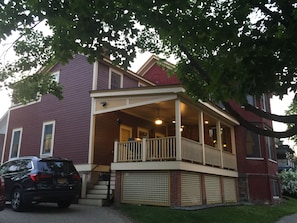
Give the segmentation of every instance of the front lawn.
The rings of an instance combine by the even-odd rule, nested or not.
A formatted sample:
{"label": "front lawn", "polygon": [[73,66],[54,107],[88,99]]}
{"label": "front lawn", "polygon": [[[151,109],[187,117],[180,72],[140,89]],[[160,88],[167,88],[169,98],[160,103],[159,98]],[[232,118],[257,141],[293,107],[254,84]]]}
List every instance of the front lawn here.
{"label": "front lawn", "polygon": [[289,198],[291,199],[285,199],[281,205],[272,206],[262,205],[245,205],[221,207],[217,207],[199,210],[190,211],[188,210],[178,210],[167,207],[160,207],[140,205],[135,205],[121,204],[118,209],[138,223],[166,223],[164,222],[177,223],[183,222],[190,223],[228,223],[232,222],[241,223],[273,223],[284,216],[297,213],[297,199]]}

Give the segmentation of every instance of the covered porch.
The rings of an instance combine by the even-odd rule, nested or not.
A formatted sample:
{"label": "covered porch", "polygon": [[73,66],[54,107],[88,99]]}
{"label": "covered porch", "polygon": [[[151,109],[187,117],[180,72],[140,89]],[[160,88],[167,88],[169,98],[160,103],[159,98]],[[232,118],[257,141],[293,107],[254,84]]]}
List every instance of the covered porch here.
{"label": "covered porch", "polygon": [[[90,92],[93,102],[94,125],[97,130],[94,136],[94,149],[90,155],[90,160],[96,160],[96,151],[102,150],[103,146],[99,147],[105,143],[96,143],[96,135],[105,133],[105,141],[109,135],[112,142],[112,147],[104,146],[105,150],[110,150],[112,154],[111,169],[116,172],[115,198],[118,202],[131,203],[144,203],[170,206],[191,205],[210,203],[237,202],[237,176],[238,178],[236,155],[234,127],[238,125],[237,121],[226,113],[220,108],[201,101],[194,101],[186,95],[184,89],[180,86],[164,86],[160,87],[151,87]],[[165,183],[161,188],[166,188],[163,195],[155,201],[147,201],[140,196],[150,187],[159,190],[157,185],[150,181],[153,177],[159,176],[158,181]],[[182,192],[182,188],[190,187],[198,197],[194,202],[187,202],[187,192]],[[112,135],[106,134],[107,124],[103,120],[109,119],[117,130],[113,130]],[[180,197],[174,197],[172,189],[173,184],[180,185]],[[205,188],[213,184],[219,192],[215,192],[217,197],[213,200],[209,197],[214,192]],[[136,175],[146,183],[141,184],[134,182]],[[137,192],[129,194],[130,189],[138,192],[139,196],[134,197]],[[200,184],[199,188],[193,188],[193,182]],[[232,196],[227,194],[230,189]],[[182,178],[189,179],[182,182]],[[135,189],[135,185],[142,185]],[[98,126],[101,121],[100,130]],[[133,185],[129,190],[129,185]]]}

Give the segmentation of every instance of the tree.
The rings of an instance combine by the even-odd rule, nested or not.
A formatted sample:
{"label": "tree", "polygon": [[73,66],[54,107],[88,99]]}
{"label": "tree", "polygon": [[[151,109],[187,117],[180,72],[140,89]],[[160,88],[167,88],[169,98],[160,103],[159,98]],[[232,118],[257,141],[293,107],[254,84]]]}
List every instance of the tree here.
{"label": "tree", "polygon": [[[286,114],[288,115],[297,114],[297,98],[295,97],[289,107],[287,111],[286,109]],[[291,136],[291,140],[293,140],[296,145],[297,143],[297,134]],[[290,124],[288,124],[288,129],[291,129],[292,127],[292,125]]]}
{"label": "tree", "polygon": [[[260,98],[263,93],[277,95],[281,97],[289,91],[296,93],[297,43],[295,36],[297,29],[297,5],[294,1],[270,0],[251,0],[243,2],[238,0],[212,0],[206,1],[192,0],[178,1],[164,0],[160,1],[148,0],[103,0],[99,1],[91,0],[86,2],[81,0],[48,1],[2,0],[0,4],[1,8],[0,19],[1,40],[5,39],[15,30],[21,35],[14,45],[17,54],[22,56],[18,62],[5,67],[1,73],[6,77],[12,73],[25,71],[31,67],[46,66],[55,61],[66,62],[76,53],[82,53],[88,56],[90,62],[109,54],[116,63],[127,68],[135,56],[135,47],[157,54],[174,55],[178,60],[176,68],[170,72],[176,72],[192,98],[224,102],[226,109],[238,119],[242,125],[260,134],[280,138],[294,135],[297,131],[297,115],[277,116],[260,111],[248,105],[246,95],[254,95]],[[258,128],[247,121],[237,113],[228,102],[230,98],[244,105],[246,109],[268,119],[290,123],[293,127],[285,132],[279,133]],[[36,26],[44,20],[53,32],[47,36],[36,30]],[[29,38],[33,35],[40,38]],[[48,92],[43,88],[43,93]]]}

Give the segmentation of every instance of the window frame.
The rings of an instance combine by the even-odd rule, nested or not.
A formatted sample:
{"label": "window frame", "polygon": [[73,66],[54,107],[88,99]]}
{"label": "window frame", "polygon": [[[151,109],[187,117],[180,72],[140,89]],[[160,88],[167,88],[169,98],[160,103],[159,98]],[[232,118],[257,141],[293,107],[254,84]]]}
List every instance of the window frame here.
{"label": "window frame", "polygon": [[[12,130],[11,142],[10,147],[9,155],[9,159],[14,158],[15,158],[19,157],[21,145],[22,139],[23,128],[16,128]],[[18,143],[17,153],[16,156],[12,157],[12,151],[14,143],[15,133],[19,131],[20,133]]]}
{"label": "window frame", "polygon": [[[245,142],[246,152],[246,158],[249,159],[263,159],[263,154],[262,150],[261,139],[260,135],[257,134],[249,130],[246,130],[245,132],[246,144]],[[254,156],[255,152],[253,149],[253,155],[249,154],[248,155],[247,139],[248,134],[251,134],[251,136],[254,144],[255,143],[255,139],[257,140],[257,144],[259,151],[258,150],[259,155],[258,153],[259,156]]]}
{"label": "window frame", "polygon": [[[54,141],[55,135],[55,121],[48,121],[43,123],[41,139],[40,153],[40,157],[52,156],[53,154]],[[49,142],[51,143],[50,147],[50,151],[49,153],[45,153],[44,150],[45,134],[45,130],[46,126],[49,126],[47,125],[52,125],[51,141]]]}
{"label": "window frame", "polygon": [[[112,69],[110,69],[109,72],[108,88],[109,89],[118,89],[123,88],[123,74],[116,71]],[[120,84],[119,88],[112,88],[112,75],[113,73],[120,76]]]}

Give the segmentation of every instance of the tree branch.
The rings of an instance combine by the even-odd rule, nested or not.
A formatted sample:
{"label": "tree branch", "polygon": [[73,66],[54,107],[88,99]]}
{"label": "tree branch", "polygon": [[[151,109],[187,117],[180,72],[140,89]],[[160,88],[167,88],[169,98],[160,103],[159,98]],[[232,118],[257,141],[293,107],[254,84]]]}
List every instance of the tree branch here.
{"label": "tree branch", "polygon": [[257,115],[266,119],[267,119],[279,122],[286,123],[293,123],[297,124],[297,115],[288,115],[286,116],[278,115],[266,112],[262,110],[258,109],[253,106],[249,104],[245,104],[244,106],[246,111],[252,112],[253,113]]}
{"label": "tree branch", "polygon": [[297,126],[296,124],[291,128],[286,131],[282,132],[276,132],[272,130],[260,128],[244,119],[239,113],[235,111],[231,105],[227,102],[223,102],[223,104],[228,112],[238,120],[241,125],[247,129],[252,131],[258,134],[271,137],[278,138],[287,138],[292,136],[296,134],[297,130]]}

